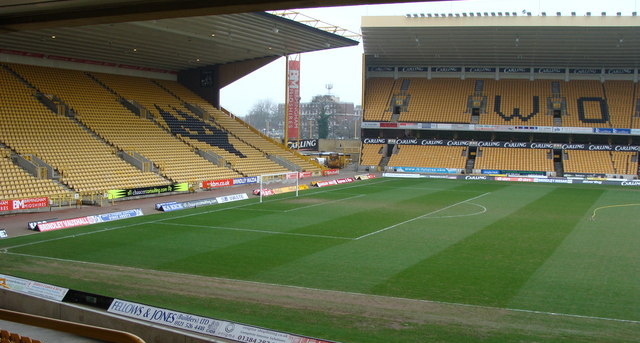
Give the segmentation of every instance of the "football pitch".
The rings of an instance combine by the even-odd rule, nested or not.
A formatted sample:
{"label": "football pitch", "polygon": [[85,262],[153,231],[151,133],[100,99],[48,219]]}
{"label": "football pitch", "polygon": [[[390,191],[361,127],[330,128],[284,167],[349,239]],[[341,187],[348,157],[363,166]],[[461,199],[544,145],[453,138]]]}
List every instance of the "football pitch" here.
{"label": "football pitch", "polygon": [[120,221],[0,240],[2,273],[170,309],[341,342],[640,342],[640,190],[628,187],[510,183],[479,181],[383,178],[300,192],[299,198],[290,193],[266,198],[262,204],[257,199],[128,219]]}

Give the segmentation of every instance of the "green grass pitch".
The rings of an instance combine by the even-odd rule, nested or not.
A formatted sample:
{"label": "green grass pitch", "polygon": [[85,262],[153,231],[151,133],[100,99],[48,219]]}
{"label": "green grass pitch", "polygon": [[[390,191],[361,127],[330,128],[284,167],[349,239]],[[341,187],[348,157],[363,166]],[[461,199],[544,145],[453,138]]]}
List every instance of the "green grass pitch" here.
{"label": "green grass pitch", "polygon": [[[0,272],[63,286],[208,316],[344,342],[639,342],[640,334],[640,191],[632,188],[420,179],[396,179],[382,178],[345,185],[302,191],[299,198],[288,194],[267,198],[260,204],[257,199],[143,217],[4,240],[0,242]],[[196,275],[220,281],[226,279],[252,281],[257,293],[262,285],[280,285],[297,290],[333,290],[336,298],[358,294],[372,297],[361,306],[375,308],[378,301],[399,302],[394,310],[372,311],[326,306],[312,302],[301,306],[239,297],[203,297],[196,291],[175,296],[176,289],[136,287],[135,275],[129,279],[113,277],[107,282],[73,269],[81,265],[101,274],[101,269],[114,266],[131,267],[141,271],[164,272],[173,279],[183,275]],[[416,304],[420,309],[403,308],[403,304]],[[47,261],[47,268],[36,267]]]}

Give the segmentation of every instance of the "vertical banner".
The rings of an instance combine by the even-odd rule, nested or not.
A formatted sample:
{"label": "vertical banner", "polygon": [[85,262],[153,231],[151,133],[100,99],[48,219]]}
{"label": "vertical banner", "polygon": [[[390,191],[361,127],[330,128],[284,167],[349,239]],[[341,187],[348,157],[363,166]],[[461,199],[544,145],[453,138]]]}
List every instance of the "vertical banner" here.
{"label": "vertical banner", "polygon": [[287,111],[287,135],[284,135],[290,140],[295,140],[299,139],[300,109],[300,55],[297,55],[297,60],[288,59],[287,78],[287,98],[288,102]]}

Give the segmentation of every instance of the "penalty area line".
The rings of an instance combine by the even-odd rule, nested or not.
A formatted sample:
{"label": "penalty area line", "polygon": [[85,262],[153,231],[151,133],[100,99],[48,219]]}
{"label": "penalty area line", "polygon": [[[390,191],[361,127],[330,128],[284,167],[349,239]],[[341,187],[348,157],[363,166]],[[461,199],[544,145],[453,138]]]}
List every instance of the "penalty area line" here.
{"label": "penalty area line", "polygon": [[489,192],[476,196],[447,206],[433,211],[420,216],[409,219],[404,221],[384,228],[355,238],[354,240],[357,240],[381,233],[399,226],[421,219],[440,212],[461,204],[477,199],[490,194]]}
{"label": "penalty area line", "polygon": [[323,235],[307,234],[291,232],[284,232],[261,230],[255,229],[237,228],[217,226],[208,226],[204,225],[188,224],[170,223],[162,222],[161,225],[166,225],[188,227],[204,228],[213,229],[233,231],[248,232],[269,234],[276,235],[285,235],[318,238],[336,239],[343,240],[354,240],[353,238]]}

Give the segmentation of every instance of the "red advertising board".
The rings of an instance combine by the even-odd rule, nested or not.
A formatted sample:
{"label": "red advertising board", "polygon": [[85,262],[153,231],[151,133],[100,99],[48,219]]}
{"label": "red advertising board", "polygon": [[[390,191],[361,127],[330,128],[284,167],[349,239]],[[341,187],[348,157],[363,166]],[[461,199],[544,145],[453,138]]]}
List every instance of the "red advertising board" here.
{"label": "red advertising board", "polygon": [[314,176],[312,172],[300,172],[299,174],[299,178],[306,178]]}
{"label": "red advertising board", "polygon": [[287,125],[288,139],[299,139],[300,105],[300,60],[288,60],[287,88],[288,102]]}
{"label": "red advertising board", "polygon": [[89,218],[90,217],[79,217],[81,218],[76,218],[56,221],[38,224],[36,229],[41,232],[51,231],[78,226],[93,224]]}
{"label": "red advertising board", "polygon": [[0,200],[0,211],[10,211],[30,209],[40,208],[49,206],[49,199],[46,197],[40,197],[38,198],[30,198],[15,200]]}
{"label": "red advertising board", "polygon": [[225,187],[233,185],[233,179],[221,179],[223,180],[218,180],[204,181],[202,185],[203,188],[210,188]]}
{"label": "red advertising board", "polygon": [[333,175],[337,175],[339,174],[339,170],[337,169],[329,169],[327,170],[323,170],[322,173],[323,176]]}

